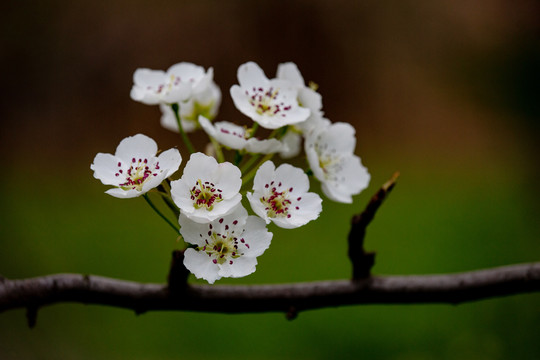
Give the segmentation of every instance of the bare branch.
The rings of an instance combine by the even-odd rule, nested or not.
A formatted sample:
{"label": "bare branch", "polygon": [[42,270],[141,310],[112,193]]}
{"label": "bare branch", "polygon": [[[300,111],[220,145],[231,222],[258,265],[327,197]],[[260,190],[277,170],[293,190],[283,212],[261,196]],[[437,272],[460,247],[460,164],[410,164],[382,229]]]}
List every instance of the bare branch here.
{"label": "bare branch", "polygon": [[370,200],[363,212],[354,216],[351,220],[351,229],[348,236],[348,255],[352,265],[352,279],[361,279],[369,277],[371,269],[375,262],[375,252],[366,252],[364,248],[364,241],[367,227],[373,219],[378,209],[381,205],[386,197],[394,187],[399,176],[399,172],[395,172],[390,180],[385,183]]}
{"label": "bare branch", "polygon": [[271,285],[236,286],[218,285],[187,285],[183,290],[171,292],[166,284],[146,284],[102,277],[73,274],[60,274],[20,280],[3,279],[0,283],[0,312],[17,308],[28,308],[35,322],[35,311],[41,306],[65,302],[105,305],[131,309],[138,313],[154,310],[170,310],[230,313],[282,312],[293,319],[299,311],[348,305],[375,304],[459,303],[501,296],[540,291],[540,263],[530,263],[455,274],[440,275],[378,276],[355,281],[343,280]]}

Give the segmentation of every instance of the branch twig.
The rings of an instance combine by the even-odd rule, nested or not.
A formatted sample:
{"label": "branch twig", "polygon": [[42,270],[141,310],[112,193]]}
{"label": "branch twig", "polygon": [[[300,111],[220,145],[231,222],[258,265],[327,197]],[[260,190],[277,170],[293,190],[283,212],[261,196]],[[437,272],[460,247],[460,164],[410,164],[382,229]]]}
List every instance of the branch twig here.
{"label": "branch twig", "polygon": [[391,179],[386,182],[371,199],[362,213],[354,216],[351,220],[351,229],[348,236],[348,255],[352,265],[352,279],[363,279],[368,278],[375,261],[375,252],[366,252],[364,248],[364,240],[367,227],[373,219],[376,212],[386,197],[394,187],[399,176],[399,172],[395,172]]}
{"label": "branch twig", "polygon": [[4,279],[0,284],[0,312],[17,308],[27,308],[32,312],[45,305],[66,302],[105,305],[131,309],[138,313],[155,310],[197,311],[223,313],[283,312],[292,318],[299,312],[305,310],[348,305],[369,304],[459,303],[501,296],[540,291],[540,262],[446,275],[376,276],[361,280],[339,280],[290,284],[245,286],[209,285],[187,285],[183,293],[171,294],[166,284],[146,284],[103,277],[74,274],[60,274],[20,280]]}

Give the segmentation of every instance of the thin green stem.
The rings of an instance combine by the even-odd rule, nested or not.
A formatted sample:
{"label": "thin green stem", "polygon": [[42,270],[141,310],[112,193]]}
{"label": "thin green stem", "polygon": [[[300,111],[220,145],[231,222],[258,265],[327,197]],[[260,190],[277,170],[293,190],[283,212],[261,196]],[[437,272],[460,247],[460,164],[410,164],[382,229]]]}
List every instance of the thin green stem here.
{"label": "thin green stem", "polygon": [[245,155],[241,152],[237,150],[236,149],[234,159],[234,163],[237,167],[240,164],[244,156]]}
{"label": "thin green stem", "polygon": [[157,214],[171,226],[174,230],[176,234],[179,234],[179,227],[178,227],[175,225],[166,217],[164,215],[153,203],[150,199],[148,195],[149,194],[143,194],[143,196],[146,201]]}
{"label": "thin green stem", "polygon": [[261,156],[261,154],[253,154],[249,160],[241,167],[241,170],[242,174],[248,171],[257,161]]}
{"label": "thin green stem", "polygon": [[176,218],[178,218],[180,214],[180,211],[176,204],[173,201],[169,195],[162,193],[160,193],[161,196],[164,201],[169,208],[174,214]]}
{"label": "thin green stem", "polygon": [[256,121],[253,125],[253,126],[250,131],[249,136],[250,138],[254,136],[259,127],[259,125]]}
{"label": "thin green stem", "polygon": [[243,186],[249,182],[255,175],[259,167],[265,162],[271,159],[274,155],[274,153],[273,153],[265,155],[261,160],[260,160],[258,164],[245,175],[242,180],[242,186]]}
{"label": "thin green stem", "polygon": [[221,146],[214,138],[209,136],[210,139],[213,147],[215,151],[217,159],[219,163],[223,163],[225,160],[225,159]]}
{"label": "thin green stem", "polygon": [[175,116],[178,125],[179,131],[188,150],[191,154],[195,152],[195,150],[192,144],[187,135],[183,129],[181,121],[179,114],[179,107],[178,103],[173,103],[175,104],[171,104],[171,107]]}

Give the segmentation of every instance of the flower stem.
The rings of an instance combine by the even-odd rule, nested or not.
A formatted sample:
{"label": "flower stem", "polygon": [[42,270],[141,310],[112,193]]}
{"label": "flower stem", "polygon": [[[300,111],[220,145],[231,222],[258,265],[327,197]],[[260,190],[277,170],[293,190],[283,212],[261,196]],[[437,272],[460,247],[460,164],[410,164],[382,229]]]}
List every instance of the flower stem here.
{"label": "flower stem", "polygon": [[248,171],[256,162],[261,156],[261,154],[253,154],[249,160],[241,167],[241,170],[242,174]]}
{"label": "flower stem", "polygon": [[249,133],[249,138],[253,137],[258,129],[259,128],[259,124],[255,122]]}
{"label": "flower stem", "polygon": [[234,158],[234,163],[237,167],[240,164],[243,158],[244,154],[237,150],[236,150]]}
{"label": "flower stem", "polygon": [[216,156],[219,163],[223,163],[225,160],[225,159],[221,146],[213,137],[209,136],[210,140],[215,151]]}
{"label": "flower stem", "polygon": [[162,193],[160,193],[161,196],[164,201],[169,208],[174,214],[176,218],[178,218],[180,214],[180,211],[169,195]]}
{"label": "flower stem", "polygon": [[146,201],[157,214],[171,226],[174,230],[176,234],[179,234],[179,227],[178,227],[175,225],[168,219],[163,214],[153,203],[150,199],[147,193],[142,195]]}
{"label": "flower stem", "polygon": [[187,135],[183,129],[181,121],[179,114],[179,107],[178,103],[174,103],[170,105],[173,111],[178,125],[179,131],[182,137],[184,142],[187,146],[188,150],[191,154],[195,152],[195,150]]}
{"label": "flower stem", "polygon": [[[242,186],[243,186],[249,182],[255,175],[260,166],[265,162],[271,159],[274,155],[274,153],[272,153],[264,156],[255,167],[254,167],[243,177],[242,182]],[[253,158],[249,160],[251,161]]]}

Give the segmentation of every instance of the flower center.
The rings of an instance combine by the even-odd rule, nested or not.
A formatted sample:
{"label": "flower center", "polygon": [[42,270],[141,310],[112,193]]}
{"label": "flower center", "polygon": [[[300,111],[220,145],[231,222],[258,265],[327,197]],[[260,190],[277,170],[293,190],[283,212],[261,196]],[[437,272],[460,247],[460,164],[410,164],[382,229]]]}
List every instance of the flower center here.
{"label": "flower center", "polygon": [[274,116],[281,115],[282,117],[286,117],[286,112],[290,110],[291,106],[286,104],[278,99],[279,93],[279,89],[275,89],[272,87],[266,90],[260,86],[259,88],[253,87],[250,91],[246,89],[245,93],[249,98],[249,103],[255,110],[259,115],[265,115]]}
{"label": "flower center", "polygon": [[337,153],[336,149],[331,147],[326,143],[315,143],[314,147],[319,159],[319,166],[322,170],[324,174],[325,179],[330,180],[337,180],[338,178],[337,174],[343,169],[342,163],[342,159]]}
{"label": "flower center", "polygon": [[118,161],[118,172],[114,175],[118,177],[125,174],[125,181],[117,186],[125,190],[135,189],[134,190],[142,191],[143,183],[149,178],[153,176],[157,176],[160,169],[158,161],[155,165],[148,165],[148,158],[140,159],[132,158],[130,166],[125,172],[122,168],[122,163]]}
{"label": "flower center", "polygon": [[205,208],[209,211],[213,209],[214,204],[223,200],[222,197],[222,190],[218,188],[212,183],[207,181],[203,183],[201,179],[198,179],[195,185],[190,191],[193,204],[196,209]]}
{"label": "flower center", "polygon": [[174,76],[176,75],[171,74],[169,77],[168,82],[164,83],[165,84],[160,84],[155,88],[152,86],[147,86],[147,90],[151,91],[151,90],[155,91],[156,94],[165,94],[171,91],[174,87],[179,85],[181,81],[180,77]]}
{"label": "flower center", "polygon": [[223,127],[219,127],[219,131],[224,134],[231,135],[235,136],[241,139],[248,139],[248,133],[244,131],[245,132],[235,132],[237,131],[227,129]]}
{"label": "flower center", "polygon": [[[213,230],[212,224],[209,224],[209,230],[206,236],[200,234],[201,237],[205,236],[205,245],[197,248],[198,251],[203,251],[211,258],[214,264],[223,264],[227,262],[232,265],[234,260],[245,254],[238,247],[242,245],[248,248],[249,247],[244,238],[236,238],[234,230],[230,231],[228,225],[225,226],[226,232],[224,235]],[[220,219],[221,222],[224,219]]]}
{"label": "flower center", "polygon": [[[279,191],[274,185],[274,180],[270,184],[265,184],[265,188],[269,190],[268,195],[261,197],[260,201],[265,207],[268,217],[274,218],[277,217],[285,217],[290,218],[289,209],[292,203],[289,197],[289,192],[292,191],[292,188],[283,191]],[[278,187],[281,187],[281,181],[278,185]]]}

